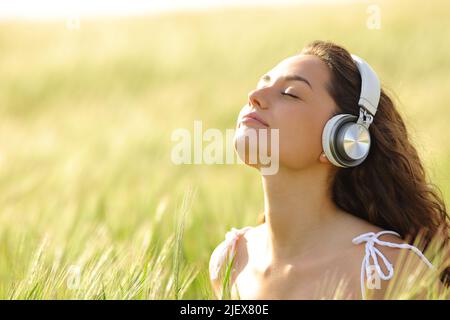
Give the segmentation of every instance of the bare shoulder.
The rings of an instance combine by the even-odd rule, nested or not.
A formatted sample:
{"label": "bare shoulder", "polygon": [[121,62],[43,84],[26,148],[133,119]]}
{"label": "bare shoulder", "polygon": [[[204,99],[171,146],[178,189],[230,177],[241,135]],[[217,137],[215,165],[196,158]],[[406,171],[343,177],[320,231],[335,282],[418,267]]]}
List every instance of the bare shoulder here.
{"label": "bare shoulder", "polygon": [[[393,231],[381,228],[361,219],[357,218],[348,226],[355,240],[358,236],[360,241],[354,242],[353,257],[360,260],[359,264],[360,268],[365,268],[360,272],[364,272],[365,286],[371,288],[375,288],[379,290],[368,290],[368,298],[375,299],[387,299],[401,297],[402,293],[410,292],[411,288],[405,288],[398,285],[402,284],[416,282],[422,277],[430,271],[430,267],[425,260],[426,258],[418,248],[413,247],[398,235],[391,233],[385,233],[382,231]],[[367,279],[366,267],[369,267],[369,273],[374,277]],[[364,259],[368,259],[366,265],[364,265]],[[369,241],[370,238],[378,240],[376,241]],[[378,261],[372,260],[374,256]],[[378,271],[376,265],[380,266]]]}
{"label": "bare shoulder", "polygon": [[[372,234],[378,241],[373,242],[373,247],[383,254],[392,265],[397,267],[404,266],[407,264],[412,266],[415,268],[427,268],[428,266],[420,256],[421,252],[418,248],[412,249],[408,242],[403,239],[398,235],[390,232],[394,230],[384,229],[370,223],[361,219],[357,218],[361,221],[356,222],[353,229],[351,226],[349,229],[352,233],[353,239],[364,234]],[[355,250],[365,254],[365,248],[367,245],[367,241],[363,241],[358,244],[354,244]],[[390,231],[387,233],[383,232]]]}

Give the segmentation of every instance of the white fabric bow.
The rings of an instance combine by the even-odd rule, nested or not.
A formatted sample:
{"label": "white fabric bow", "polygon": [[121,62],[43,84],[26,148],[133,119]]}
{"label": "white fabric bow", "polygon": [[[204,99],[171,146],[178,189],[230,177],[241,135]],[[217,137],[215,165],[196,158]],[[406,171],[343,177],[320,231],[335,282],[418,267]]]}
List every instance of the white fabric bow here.
{"label": "white fabric bow", "polygon": [[241,236],[248,230],[252,228],[250,225],[241,229],[237,229],[233,227],[230,231],[226,233],[224,241],[218,245],[218,246],[214,251],[211,256],[209,264],[209,270],[211,279],[217,279],[219,275],[220,270],[227,257],[230,252],[229,250],[231,246],[231,255],[230,259],[234,258],[236,243],[240,236]]}
{"label": "white fabric bow", "polygon": [[[391,231],[381,231],[377,233],[370,232],[359,235],[351,241],[355,244],[366,242],[364,260],[363,258],[361,269],[361,289],[362,299],[365,300],[364,269],[368,280],[370,277],[370,273],[371,269],[370,258],[372,258],[374,268],[380,278],[384,280],[388,280],[392,278],[394,274],[394,270],[392,265],[382,253],[382,252],[375,247],[375,243],[379,245],[395,248],[403,248],[410,249],[414,252],[426,263],[429,268],[433,269],[433,266],[417,247],[407,244],[400,244],[379,240],[378,237],[383,234],[393,234],[401,237],[397,232]],[[377,256],[381,258],[388,272],[387,275],[383,272],[379,264]]]}

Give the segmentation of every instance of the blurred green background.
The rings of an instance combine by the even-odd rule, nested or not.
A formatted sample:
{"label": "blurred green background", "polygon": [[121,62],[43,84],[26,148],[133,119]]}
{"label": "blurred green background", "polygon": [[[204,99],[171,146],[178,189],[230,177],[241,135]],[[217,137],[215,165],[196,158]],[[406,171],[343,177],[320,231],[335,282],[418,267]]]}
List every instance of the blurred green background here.
{"label": "blurred green background", "polygon": [[[260,76],[284,58],[295,54],[310,41],[317,39],[334,41],[369,61],[378,73],[384,86],[393,93],[431,180],[442,189],[447,204],[450,196],[449,96],[445,95],[450,87],[450,43],[446,37],[449,27],[450,4],[445,1],[387,1],[293,6],[231,8],[192,12],[177,12],[126,18],[81,18],[79,29],[68,29],[65,20],[39,21],[0,21],[0,298],[116,298],[120,299],[211,298],[207,269],[210,254],[230,228],[256,224],[257,214],[263,209],[262,192],[258,172],[242,165],[174,165],[170,159],[172,131],[179,127],[193,130],[193,120],[203,120],[203,128],[234,128],[237,115]],[[379,5],[381,16],[381,29],[368,29],[369,4]]]}

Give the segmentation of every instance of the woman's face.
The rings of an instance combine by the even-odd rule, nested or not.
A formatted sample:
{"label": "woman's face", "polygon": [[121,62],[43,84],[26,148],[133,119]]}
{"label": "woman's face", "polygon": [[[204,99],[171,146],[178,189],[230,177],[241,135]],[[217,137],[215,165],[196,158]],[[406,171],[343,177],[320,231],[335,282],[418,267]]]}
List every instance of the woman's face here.
{"label": "woman's face", "polygon": [[[274,129],[279,129],[279,166],[294,169],[300,169],[322,162],[327,162],[326,159],[321,159],[320,155],[323,150],[321,139],[324,126],[337,110],[336,104],[326,90],[330,75],[328,68],[318,57],[311,55],[297,55],[284,60],[260,78],[256,88],[249,93],[248,104],[244,106],[238,117],[235,139],[235,145],[243,140],[247,130]],[[250,120],[242,121],[245,116],[253,111],[266,125]],[[238,154],[244,162],[250,165],[245,159],[242,154]],[[252,166],[259,167],[258,163]]]}

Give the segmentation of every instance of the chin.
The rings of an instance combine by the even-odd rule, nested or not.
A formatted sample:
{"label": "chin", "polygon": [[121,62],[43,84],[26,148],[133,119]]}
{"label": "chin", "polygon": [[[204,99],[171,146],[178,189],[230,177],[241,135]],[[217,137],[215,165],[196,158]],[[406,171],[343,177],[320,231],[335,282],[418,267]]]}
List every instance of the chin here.
{"label": "chin", "polygon": [[260,145],[258,137],[255,142],[249,143],[248,134],[247,136],[248,130],[255,128],[241,127],[236,131],[233,141],[234,145],[234,149],[238,156],[241,161],[247,165],[259,169],[262,165],[260,162],[260,154],[265,155],[270,155],[267,150],[269,149],[267,145]]}

